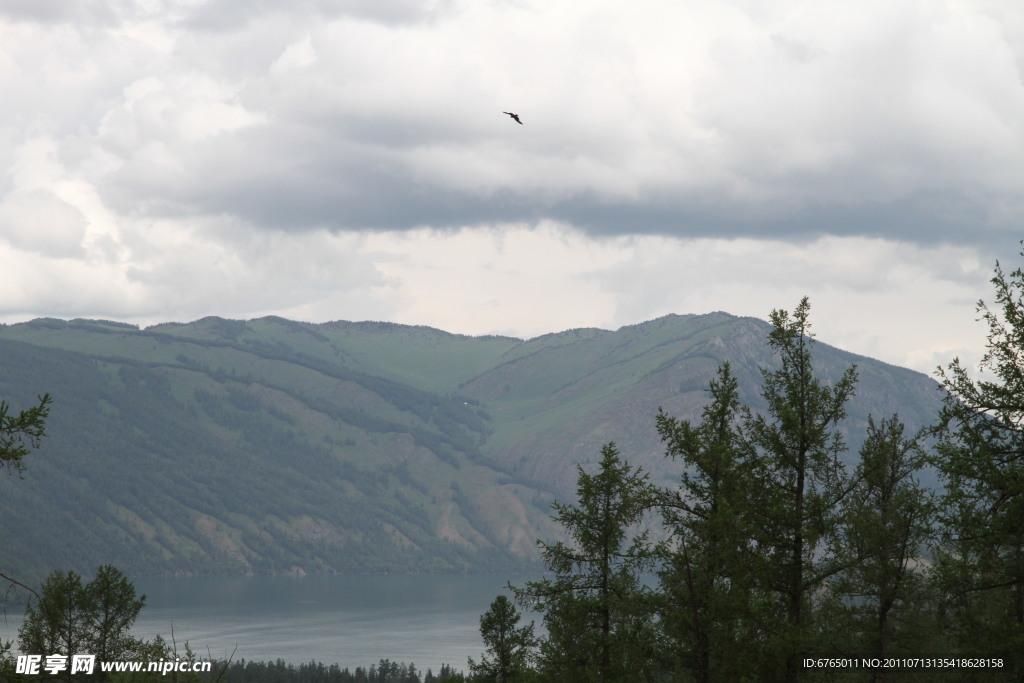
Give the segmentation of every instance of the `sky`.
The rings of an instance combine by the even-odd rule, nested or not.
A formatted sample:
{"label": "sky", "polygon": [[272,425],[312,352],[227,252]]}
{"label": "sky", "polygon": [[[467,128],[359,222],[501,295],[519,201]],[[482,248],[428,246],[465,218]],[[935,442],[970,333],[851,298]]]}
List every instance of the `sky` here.
{"label": "sky", "polygon": [[338,0],[0,0],[0,323],[43,317],[111,319],[145,325],[210,316],[243,319],[274,315],[305,321],[380,320],[434,327],[457,333],[528,337],[582,326],[613,329],[670,314],[726,312],[766,319],[773,308],[791,309],[807,294],[819,340],[927,373],[958,356],[971,365],[984,353],[985,334],[974,305],[993,296],[990,281],[997,260],[1009,272],[1024,262],[1024,6],[1017,0],[865,0],[856,3],[819,0]]}

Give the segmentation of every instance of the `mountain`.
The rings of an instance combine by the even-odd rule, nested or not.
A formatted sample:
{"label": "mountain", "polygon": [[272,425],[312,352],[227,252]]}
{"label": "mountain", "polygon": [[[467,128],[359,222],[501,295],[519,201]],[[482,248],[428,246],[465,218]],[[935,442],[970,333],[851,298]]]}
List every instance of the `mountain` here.
{"label": "mountain", "polygon": [[[614,440],[626,458],[668,483],[680,476],[675,464],[664,458],[653,421],[659,406],[674,415],[696,418],[705,400],[707,383],[721,362],[728,360],[739,380],[743,400],[760,408],[760,368],[775,364],[765,339],[771,326],[760,320],[715,313],[666,317],[613,331],[580,328],[526,340],[500,336],[467,337],[430,328],[383,323],[301,323],[274,317],[245,321],[206,318],[189,324],[167,323],[143,329],[110,321],[42,319],[0,327],[0,397],[21,408],[45,391],[54,397],[43,448],[27,456],[25,477],[0,477],[4,528],[1,559],[5,573],[36,576],[56,567],[88,572],[109,561],[130,574],[482,571],[536,566],[535,539],[556,537],[549,503],[573,498],[577,464],[596,463],[601,445]],[[819,373],[836,378],[851,364],[857,364],[861,378],[845,424],[853,460],[868,415],[899,414],[912,430],[932,422],[942,396],[931,378],[818,343],[814,352]]]}

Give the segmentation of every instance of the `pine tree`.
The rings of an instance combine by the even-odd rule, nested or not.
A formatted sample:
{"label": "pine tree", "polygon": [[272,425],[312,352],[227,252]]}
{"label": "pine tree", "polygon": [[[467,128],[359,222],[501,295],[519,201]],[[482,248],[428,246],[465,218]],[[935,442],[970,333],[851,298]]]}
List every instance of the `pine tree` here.
{"label": "pine tree", "polygon": [[840,506],[852,485],[841,456],[847,449],[837,427],[845,417],[845,404],[852,397],[857,378],[856,367],[850,367],[832,384],[815,376],[811,351],[814,341],[809,322],[810,304],[805,296],[792,315],[783,310],[773,310],[770,317],[773,328],[769,335],[769,346],[780,355],[781,367],[775,370],[762,370],[762,395],[768,404],[766,413],[751,418],[746,426],[751,441],[757,448],[752,474],[760,483],[750,491],[750,504],[758,510],[753,531],[759,558],[756,568],[761,586],[777,596],[779,625],[771,631],[771,648],[781,659],[767,666],[774,676],[790,681],[800,678],[799,657],[811,649],[810,629],[812,598],[826,580],[849,564],[834,543],[840,518]]}
{"label": "pine tree", "polygon": [[548,679],[567,682],[602,682],[642,680],[651,666],[654,634],[645,590],[639,576],[651,567],[653,553],[649,547],[646,532],[629,537],[653,502],[653,491],[646,474],[622,461],[613,442],[603,447],[598,473],[588,474],[579,466],[577,506],[554,504],[554,519],[563,526],[571,543],[540,544],[545,565],[554,573],[556,578],[527,583],[523,589],[513,587],[517,600],[542,613],[548,635],[540,647],[540,670]]}
{"label": "pine tree", "polygon": [[479,663],[470,658],[467,663],[475,681],[483,683],[508,683],[521,680],[528,675],[536,642],[533,632],[533,624],[521,627],[517,625],[521,617],[513,603],[504,595],[499,595],[491,604],[489,609],[480,619],[480,630],[482,639],[487,648]]}
{"label": "pine tree", "polygon": [[671,654],[670,670],[689,670],[697,681],[738,680],[750,673],[756,658],[751,656],[757,638],[752,604],[751,547],[750,539],[752,515],[757,513],[749,507],[749,492],[756,483],[751,477],[751,450],[740,425],[749,412],[739,403],[737,382],[726,362],[708,388],[711,398],[698,425],[658,412],[657,429],[666,447],[666,455],[678,460],[683,468],[680,488],[663,492],[658,499],[669,538],[662,546],[663,565],[659,571],[661,623],[665,633],[667,654]]}
{"label": "pine tree", "polygon": [[[877,424],[870,418],[855,477],[856,487],[843,505],[842,541],[855,563],[836,577],[829,587],[835,599],[833,621],[829,624],[835,656],[863,655],[880,659],[896,656],[918,656],[938,646],[929,633],[934,627],[929,611],[932,601],[923,567],[923,555],[933,534],[936,495],[913,478],[925,464],[926,454],[919,444],[919,437],[906,438],[904,426],[895,415]],[[883,680],[886,671],[873,671],[873,680]]]}
{"label": "pine tree", "polygon": [[[48,576],[40,588],[40,600],[27,606],[24,621],[19,630],[19,649],[24,654],[47,656],[53,654],[60,654],[70,657],[75,654],[89,653],[91,642],[89,624],[91,608],[89,597],[78,574],[72,571],[55,571]],[[65,671],[60,677],[64,680],[71,680],[70,671]]]}
{"label": "pine tree", "polygon": [[934,461],[946,488],[942,510],[942,544],[937,554],[937,574],[946,596],[945,623],[950,627],[952,640],[966,656],[1002,656],[1017,677],[1024,673],[1024,425],[1024,271],[1018,268],[1007,276],[997,263],[993,279],[998,309],[992,310],[981,300],[976,308],[989,328],[987,350],[979,367],[990,379],[972,379],[958,358],[938,372],[947,394],[937,432],[939,440]]}
{"label": "pine tree", "polygon": [[29,453],[29,448],[39,448],[41,438],[45,435],[45,421],[49,414],[49,406],[53,401],[48,393],[38,397],[39,405],[20,411],[17,416],[10,414],[10,407],[6,401],[0,401],[0,467],[9,467],[21,474],[24,470],[23,457]]}
{"label": "pine tree", "polygon": [[[46,435],[45,422],[49,415],[49,407],[53,400],[48,393],[38,397],[39,405],[19,412],[17,416],[11,415],[9,403],[0,399],[0,469],[9,468],[21,475],[25,469],[22,458],[30,452],[29,448],[39,448],[42,438]],[[0,577],[8,582],[11,587],[17,586],[32,593],[32,588],[0,571]],[[10,650],[10,643],[0,643],[0,653]],[[0,658],[0,664],[4,659]]]}
{"label": "pine tree", "polygon": [[[83,585],[80,575],[72,571],[54,571],[41,586],[39,602],[28,604],[24,621],[19,631],[19,646],[22,653],[43,655],[60,654],[70,657],[76,654],[94,654],[98,662],[130,659],[141,646],[140,641],[130,635],[130,629],[145,602],[145,596],[138,597],[132,584],[113,566],[107,565],[100,568],[94,580]],[[107,674],[97,670],[96,680],[104,680]],[[66,670],[62,675],[70,681],[70,671]]]}
{"label": "pine tree", "polygon": [[90,607],[88,619],[92,651],[99,661],[127,660],[131,657],[139,645],[139,640],[130,635],[130,630],[145,603],[145,596],[138,597],[134,587],[120,570],[110,564],[99,567],[95,578],[85,587],[87,603]]}

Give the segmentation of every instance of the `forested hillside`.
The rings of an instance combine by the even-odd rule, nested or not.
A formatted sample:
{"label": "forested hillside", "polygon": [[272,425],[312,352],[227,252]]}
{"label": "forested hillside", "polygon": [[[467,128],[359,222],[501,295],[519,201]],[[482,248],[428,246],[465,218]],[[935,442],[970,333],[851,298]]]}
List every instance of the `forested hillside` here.
{"label": "forested hillside", "polygon": [[[1021,681],[1024,668],[1024,538],[1021,395],[1024,391],[1024,269],[1007,274],[996,267],[996,305],[977,304],[989,332],[981,380],[955,359],[938,372],[945,393],[937,424],[923,432],[908,431],[899,415],[870,416],[853,467],[842,422],[859,383],[859,369],[851,364],[838,377],[818,366],[806,298],[792,311],[772,310],[769,343],[780,361],[762,374],[763,409],[756,411],[742,401],[731,363],[723,363],[708,386],[710,398],[697,422],[658,412],[657,429],[680,472],[679,481],[662,487],[622,457],[613,442],[604,445],[597,468],[579,468],[575,502],[555,504],[553,515],[569,538],[543,541],[544,577],[511,588],[519,609],[500,594],[479,621],[486,651],[479,661],[468,660],[473,680],[590,681]],[[921,474],[927,463],[939,474],[942,491],[923,485]],[[539,615],[545,628],[538,635],[530,618]]]}
{"label": "forested hillside", "polygon": [[[664,482],[679,479],[654,427],[658,407],[680,417],[695,418],[707,400],[706,388],[719,363],[730,360],[744,401],[759,408],[760,369],[776,362],[766,342],[767,322],[719,313],[697,316],[671,316],[614,331],[571,330],[526,341],[507,337],[466,337],[428,328],[379,323],[305,324],[272,317],[240,322],[215,318],[143,328],[103,321],[46,319],[0,327],[0,395],[17,409],[47,391],[54,397],[43,447],[26,458],[25,478],[2,477],[4,569],[34,577],[56,567],[89,571],[111,562],[129,574],[474,571],[536,565],[536,540],[557,534],[549,515],[552,500],[572,497],[578,463],[595,463],[602,444],[615,440],[623,454]],[[817,358],[826,378],[857,362],[861,378],[844,428],[861,435],[869,413],[882,417],[897,411],[912,430],[933,420],[941,399],[934,382],[923,375],[820,345]]]}

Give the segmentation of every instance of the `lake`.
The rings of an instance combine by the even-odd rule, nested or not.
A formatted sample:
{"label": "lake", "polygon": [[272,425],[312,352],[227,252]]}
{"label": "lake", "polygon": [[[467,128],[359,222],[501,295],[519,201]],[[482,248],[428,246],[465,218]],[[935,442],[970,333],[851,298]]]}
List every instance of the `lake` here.
{"label": "lake", "polygon": [[[286,577],[133,578],[137,590],[148,598],[132,632],[148,640],[159,633],[170,643],[172,632],[180,650],[186,640],[200,659],[226,659],[236,647],[234,659],[274,661],[279,658],[295,665],[314,660],[344,668],[367,667],[383,658],[414,664],[424,674],[429,667],[436,673],[443,662],[465,671],[467,656],[479,660],[483,647],[479,632],[479,618],[498,594],[510,595],[505,584],[521,585],[535,576],[498,575],[397,575],[393,574]],[[0,617],[0,639],[16,641],[22,615],[8,611],[6,622]]]}

